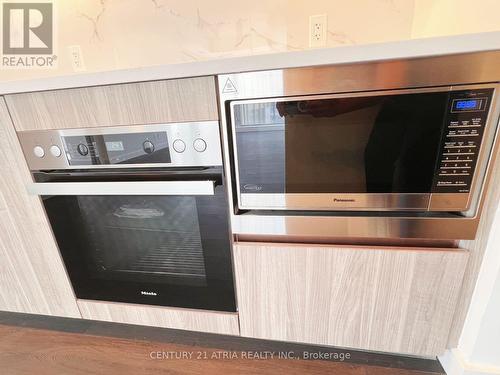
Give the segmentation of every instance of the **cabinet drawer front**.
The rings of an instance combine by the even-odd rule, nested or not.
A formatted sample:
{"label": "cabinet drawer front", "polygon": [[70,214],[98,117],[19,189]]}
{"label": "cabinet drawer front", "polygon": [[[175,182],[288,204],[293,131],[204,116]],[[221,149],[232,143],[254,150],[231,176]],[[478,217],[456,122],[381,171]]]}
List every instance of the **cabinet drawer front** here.
{"label": "cabinet drawer front", "polygon": [[178,308],[152,306],[98,301],[82,300],[78,300],[78,305],[84,319],[98,320],[122,323],[178,329],[230,335],[239,335],[238,318],[238,314],[212,311],[195,310]]}
{"label": "cabinet drawer front", "polygon": [[90,87],[7,95],[6,100],[17,131],[30,130],[76,128],[176,122],[218,120],[215,80],[213,76],[203,77]]}
{"label": "cabinet drawer front", "polygon": [[241,335],[252,337],[329,345],[426,356],[436,355],[444,351],[467,259],[468,253],[462,250],[438,249],[344,247],[274,244],[239,243],[235,245],[235,269],[239,307]]}

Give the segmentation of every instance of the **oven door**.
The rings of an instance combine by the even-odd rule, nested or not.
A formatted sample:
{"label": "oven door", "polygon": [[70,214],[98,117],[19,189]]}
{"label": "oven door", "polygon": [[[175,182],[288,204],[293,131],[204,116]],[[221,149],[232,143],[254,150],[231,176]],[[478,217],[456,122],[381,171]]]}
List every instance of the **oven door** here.
{"label": "oven door", "polygon": [[239,209],[336,210],[427,210],[433,181],[450,91],[442,91],[420,92],[404,91],[294,97],[267,99],[236,100],[230,103],[232,142],[236,167],[235,173]]}
{"label": "oven door", "polygon": [[135,181],[131,178],[113,176],[114,181],[95,181],[82,172],[78,177],[65,173],[58,177],[49,174],[50,182],[34,183],[30,188],[32,193],[40,195],[76,294],[77,298],[226,311],[236,311],[233,282],[226,194],[220,175],[206,175],[177,176],[176,180]]}

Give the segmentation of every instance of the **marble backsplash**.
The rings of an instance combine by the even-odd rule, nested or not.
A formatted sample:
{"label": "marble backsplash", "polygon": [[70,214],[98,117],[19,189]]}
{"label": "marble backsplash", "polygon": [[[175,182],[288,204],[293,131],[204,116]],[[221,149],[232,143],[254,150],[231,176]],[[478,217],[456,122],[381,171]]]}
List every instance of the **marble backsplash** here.
{"label": "marble backsplash", "polygon": [[[500,28],[499,22],[491,15],[486,19],[474,21],[469,12],[458,14],[457,6],[468,4],[463,0],[320,0],[315,2],[300,0],[259,0],[245,1],[223,0],[71,0],[53,0],[56,7],[56,28],[58,64],[57,69],[0,70],[0,80],[25,79],[75,73],[70,61],[69,46],[80,45],[87,72],[91,72],[249,55],[309,49],[309,15],[328,14],[328,29],[326,47],[355,44],[365,44],[467,32],[493,31]],[[500,9],[500,2],[493,0],[476,0],[475,8],[484,1],[486,16],[496,6],[496,15]],[[456,28],[457,17],[469,17],[465,26]],[[451,10],[455,15],[443,17],[444,13]]]}

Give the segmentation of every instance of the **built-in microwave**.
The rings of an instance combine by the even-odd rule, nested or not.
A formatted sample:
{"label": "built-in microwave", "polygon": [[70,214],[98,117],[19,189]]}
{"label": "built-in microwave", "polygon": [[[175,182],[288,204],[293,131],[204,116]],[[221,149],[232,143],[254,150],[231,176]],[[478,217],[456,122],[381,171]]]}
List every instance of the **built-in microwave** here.
{"label": "built-in microwave", "polygon": [[238,100],[230,102],[232,145],[235,164],[238,205],[239,209],[316,210],[409,210],[432,211],[468,211],[477,161],[494,91],[495,85],[474,85],[470,86],[396,90]]}
{"label": "built-in microwave", "polygon": [[394,237],[462,239],[474,237],[491,161],[495,156],[499,109],[498,101],[500,52],[479,53],[400,60],[274,70],[223,75],[218,78],[226,162],[230,165],[231,196],[233,200],[232,223],[235,234],[291,235],[321,237]]}

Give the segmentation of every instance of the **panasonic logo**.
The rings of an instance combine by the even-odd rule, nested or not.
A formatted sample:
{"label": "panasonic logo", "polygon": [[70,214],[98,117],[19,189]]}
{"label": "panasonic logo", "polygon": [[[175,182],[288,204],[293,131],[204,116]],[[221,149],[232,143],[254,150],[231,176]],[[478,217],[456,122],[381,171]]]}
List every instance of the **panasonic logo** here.
{"label": "panasonic logo", "polygon": [[333,201],[336,202],[355,202],[355,199],[350,198],[346,199],[338,198],[334,198]]}
{"label": "panasonic logo", "polygon": [[157,293],[155,292],[141,291],[141,295],[153,296],[157,296]]}

